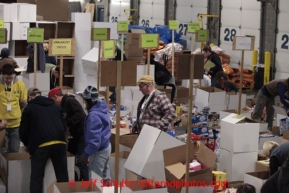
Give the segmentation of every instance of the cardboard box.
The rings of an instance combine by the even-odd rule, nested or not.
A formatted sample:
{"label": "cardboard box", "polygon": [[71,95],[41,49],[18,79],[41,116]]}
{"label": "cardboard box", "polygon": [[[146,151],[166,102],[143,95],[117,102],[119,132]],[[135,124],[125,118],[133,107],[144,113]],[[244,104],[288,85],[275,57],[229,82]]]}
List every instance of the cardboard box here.
{"label": "cardboard box", "polygon": [[117,22],[112,23],[110,22],[93,22],[92,24],[93,28],[110,28],[110,39],[113,40],[117,40],[118,38],[117,26]]}
{"label": "cardboard box", "polygon": [[[201,106],[203,107],[207,106],[211,107],[213,105],[226,105],[226,92],[220,89],[211,87],[202,87],[197,89],[197,95],[196,93],[195,103],[197,106]],[[225,109],[220,109],[223,110],[227,110]]]}
{"label": "cardboard box", "polygon": [[[226,117],[232,113],[233,113],[237,114],[237,110],[235,109],[227,109],[229,110],[224,110],[220,111],[220,120],[221,120]],[[243,110],[241,110],[241,115],[249,118],[251,117],[251,113]]]}
{"label": "cardboard box", "polygon": [[[37,71],[36,74],[36,86],[37,88],[41,88],[41,91],[49,91],[50,89],[50,69],[48,68],[47,67],[44,73],[40,72],[42,71]],[[23,72],[23,81],[25,84],[27,89],[34,87],[34,73],[29,73]]]}
{"label": "cardboard box", "polygon": [[139,48],[141,47],[138,45],[130,44],[126,44],[124,48],[125,53],[126,57],[142,57],[143,55],[143,48]]}
{"label": "cardboard box", "polygon": [[30,26],[30,24],[26,22],[27,23],[12,22],[12,35],[11,40],[27,40],[27,31]]}
{"label": "cardboard box", "polygon": [[12,22],[11,19],[11,14],[12,16],[11,9],[11,5],[6,3],[0,3],[0,18],[4,20],[6,22]]}
{"label": "cardboard box", "polygon": [[128,33],[127,36],[126,44],[137,45],[139,45],[140,37],[141,39],[141,34],[145,34],[146,33],[145,30],[141,30],[131,29],[131,33]]}
{"label": "cardboard box", "polygon": [[[176,91],[175,95],[177,96],[175,96],[177,100],[177,104],[188,104],[189,90],[188,88],[180,86],[178,86],[176,87]],[[171,100],[171,97],[172,87],[168,86],[167,85],[165,89],[164,86],[156,86],[157,89],[161,91],[166,93],[167,97]]]}
{"label": "cardboard box", "polygon": [[69,1],[67,0],[49,0],[51,1],[43,0],[38,0],[36,1],[37,9],[37,15],[39,15],[43,16],[43,19],[47,21],[68,21],[70,20],[69,5]]}
{"label": "cardboard box", "polygon": [[[272,137],[267,137],[265,136],[266,134],[270,135],[270,133],[260,133],[259,140],[259,150],[263,150],[263,144],[267,141],[274,141],[278,143],[280,146],[282,143],[282,137],[276,135]],[[264,135],[264,137],[260,136],[263,135]]]}
{"label": "cardboard box", "polygon": [[128,186],[124,185],[121,190],[121,193],[151,193],[149,192],[158,193],[167,193],[167,188],[159,188],[147,187],[149,184],[146,182],[150,180],[138,180],[134,181],[130,181],[131,185],[128,184]]}
{"label": "cardboard box", "polygon": [[183,145],[183,143],[175,138],[160,130],[156,128],[146,125],[144,125],[140,134],[126,162],[124,166],[127,169],[145,178],[164,181],[165,174],[164,169],[164,159],[162,153],[163,150],[178,146]]}
{"label": "cardboard box", "polygon": [[[227,177],[228,181],[243,181],[244,179],[244,174],[250,172],[254,172],[255,170],[255,164],[257,160],[258,151],[254,152],[237,153],[233,153],[229,151],[222,149],[220,149],[220,151],[219,170],[224,172],[227,173]],[[223,134],[222,137],[223,139]]]}
{"label": "cardboard box", "polygon": [[260,161],[257,161],[256,164],[255,172],[268,171],[270,171],[270,166],[269,168],[270,161],[268,160],[264,160]]}
{"label": "cardboard box", "polygon": [[254,98],[250,99],[246,99],[246,106],[250,107],[250,108],[254,107],[254,106],[256,103],[256,99]]}
{"label": "cardboard box", "polygon": [[[186,165],[184,165],[186,162],[186,144],[180,146],[164,150],[163,152],[166,180],[171,181],[180,181],[185,179],[186,169]],[[191,145],[191,151],[190,149],[191,155],[190,160],[196,159],[200,163],[202,164],[202,169],[198,171],[192,172],[189,173],[189,180],[204,181],[208,185],[210,185],[213,176],[212,173],[212,169],[215,163],[216,158],[216,154],[207,147],[201,142],[198,150]],[[168,187],[170,191],[168,192],[180,192],[183,187],[178,187],[174,188],[172,187]],[[195,152],[198,152],[196,158],[195,156]]]}
{"label": "cardboard box", "polygon": [[36,5],[34,4],[21,3],[17,3],[17,22],[36,22],[37,15],[36,12]]}
{"label": "cardboard box", "polygon": [[[4,166],[3,168],[6,174],[2,176],[4,183],[6,180],[7,184],[7,187],[8,193],[21,192],[29,192],[30,181],[31,167],[30,155],[26,152],[23,152],[19,153],[7,153],[2,155],[5,159]],[[43,181],[43,193],[46,193],[47,189],[47,188],[52,182],[56,180],[56,179],[53,167],[51,160],[48,160],[45,169],[45,175]],[[68,156],[67,161],[68,170],[69,178],[70,180],[74,179],[74,173],[75,157],[72,155],[68,153],[67,156]],[[19,182],[19,183],[16,187],[15,185],[15,181]]]}
{"label": "cardboard box", "polygon": [[[227,93],[226,101],[227,99],[226,104],[228,105],[228,109],[238,109],[239,103],[239,93],[231,92],[227,92],[226,95]],[[241,109],[245,107],[246,103],[246,94],[243,94],[242,92],[241,97],[242,97],[241,100]]]}
{"label": "cardboard box", "polygon": [[137,85],[136,75],[137,67],[136,63],[131,61],[102,61],[101,64],[101,74],[102,76],[100,78],[101,82],[100,83],[101,86],[116,86],[117,84],[117,65],[121,65],[122,70],[121,71],[121,86],[133,86]]}
{"label": "cardboard box", "polygon": [[[134,145],[138,137],[138,135],[136,134],[131,134],[129,129],[120,128],[120,133],[119,144],[120,144],[127,147],[132,148],[133,148]],[[110,140],[112,148],[112,153],[115,152],[115,137],[116,129],[111,129],[112,136],[111,134]]]}
{"label": "cardboard box", "polygon": [[250,184],[254,186],[256,188],[256,192],[261,192],[261,189],[263,185],[267,180],[270,176],[269,172],[268,171],[266,172],[256,172],[246,173],[244,177],[244,183]]}
{"label": "cardboard box", "polygon": [[[4,24],[4,28],[8,29],[7,30],[7,41],[10,41],[11,25],[11,23],[9,23],[5,22]],[[4,19],[4,21],[5,21],[5,20]],[[27,61],[27,58],[26,59]]]}
{"label": "cardboard box", "polygon": [[81,58],[83,67],[83,71],[85,74],[92,75],[97,77],[98,73],[98,48],[94,48],[96,47],[93,48]]}
{"label": "cardboard box", "polygon": [[280,119],[282,119],[288,117],[286,112],[285,112],[284,108],[283,108],[276,106],[273,105],[273,107],[277,115],[277,121],[276,119],[277,123],[276,122],[277,126],[280,126]]}
{"label": "cardboard box", "polygon": [[[134,61],[138,63],[142,63],[143,59],[143,56],[139,56],[135,57],[129,56],[131,57],[127,57],[127,60],[130,61]],[[154,68],[153,67],[153,69],[154,69]]]}
{"label": "cardboard box", "polygon": [[[88,192],[101,193],[101,190],[93,185],[89,185],[90,181],[86,182],[78,182],[72,181],[74,182],[69,182],[53,183],[49,186],[48,191],[48,193],[83,193]],[[88,184],[87,187],[83,184]]]}
{"label": "cardboard box", "polygon": [[[104,183],[102,178],[94,172],[92,170],[91,172],[91,180],[94,184],[93,189],[94,191],[93,192],[97,191],[95,190],[96,188],[100,190],[101,193],[114,193],[114,192],[115,186],[114,188],[115,182],[113,182],[114,184],[112,186],[108,187]],[[120,193],[120,187],[118,187],[118,192]]]}
{"label": "cardboard box", "polygon": [[223,119],[222,119],[221,123],[222,133],[222,137],[220,143],[220,147],[229,151],[233,153],[248,152],[257,152],[258,150],[258,144],[259,130],[260,124],[255,122],[252,120],[243,116],[238,115],[233,113],[228,116]]}
{"label": "cardboard box", "polygon": [[[119,175],[118,179],[119,181],[126,180],[137,180],[137,176],[130,171],[124,168],[124,165],[130,153],[131,152],[125,151],[120,151],[119,154]],[[110,155],[109,164],[111,175],[112,180],[115,180],[115,153],[113,153]]]}

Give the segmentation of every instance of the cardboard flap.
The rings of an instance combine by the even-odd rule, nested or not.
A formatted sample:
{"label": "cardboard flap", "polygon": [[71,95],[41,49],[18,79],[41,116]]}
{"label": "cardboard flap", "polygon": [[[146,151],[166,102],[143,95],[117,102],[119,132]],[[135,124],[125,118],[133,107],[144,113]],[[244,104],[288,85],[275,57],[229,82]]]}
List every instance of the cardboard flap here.
{"label": "cardboard flap", "polygon": [[229,123],[235,124],[241,121],[247,117],[240,115],[232,113],[233,114],[231,114],[221,120],[224,121],[225,121]]}
{"label": "cardboard flap", "polygon": [[[129,129],[125,128],[121,128],[120,131],[120,136],[124,135],[128,135],[131,134]],[[112,130],[111,128],[111,133],[115,135],[116,134],[116,130],[114,127]]]}
{"label": "cardboard flap", "polygon": [[143,34],[146,33],[145,30],[137,29],[130,29],[131,33]]}
{"label": "cardboard flap", "polygon": [[200,89],[206,91],[207,92],[211,92],[209,93],[214,92],[226,92],[223,90],[219,89],[215,87],[200,87]]}
{"label": "cardboard flap", "polygon": [[3,154],[3,156],[7,161],[16,160],[26,160],[30,159],[30,155],[26,152],[20,152],[16,153],[7,153]]}
{"label": "cardboard flap", "polygon": [[279,114],[280,114],[287,117],[287,114],[285,110],[283,110],[285,109],[277,106],[272,105],[274,106],[273,107],[278,115]]}
{"label": "cardboard flap", "polygon": [[[163,151],[164,162],[164,166],[172,165],[173,164],[178,162],[185,163],[186,161],[186,144],[179,146],[173,148],[167,149]],[[190,155],[192,161],[195,157],[195,154],[197,150],[195,149],[193,144],[190,145],[191,150],[191,154]]]}
{"label": "cardboard flap", "polygon": [[270,175],[269,171],[262,171],[260,172],[253,172],[247,173],[247,174],[263,180],[267,180],[270,176]]}
{"label": "cardboard flap", "polygon": [[178,179],[182,179],[183,177],[186,173],[186,168],[184,164],[180,162],[178,162],[176,163],[165,167],[165,168]]}
{"label": "cardboard flap", "polygon": [[202,164],[206,166],[206,168],[210,168],[214,167],[214,166],[217,156],[214,152],[202,143],[200,143],[200,145],[197,155],[197,160]]}

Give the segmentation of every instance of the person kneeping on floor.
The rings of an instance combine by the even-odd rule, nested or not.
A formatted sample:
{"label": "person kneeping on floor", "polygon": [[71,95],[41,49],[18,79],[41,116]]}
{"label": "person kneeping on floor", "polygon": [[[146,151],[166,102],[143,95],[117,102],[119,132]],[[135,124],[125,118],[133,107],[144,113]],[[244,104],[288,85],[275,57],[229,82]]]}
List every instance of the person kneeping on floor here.
{"label": "person kneeping on floor", "polygon": [[43,189],[43,179],[44,177],[46,164],[49,158],[51,159],[57,180],[57,182],[68,182],[67,158],[66,151],[66,125],[63,116],[63,112],[61,107],[57,106],[53,100],[42,96],[38,88],[30,88],[28,91],[28,97],[29,103],[23,112],[19,129],[20,138],[31,156],[31,165],[30,188],[30,193],[41,193]]}
{"label": "person kneeping on floor", "polygon": [[106,101],[98,98],[98,93],[96,87],[88,86],[82,94],[86,107],[88,114],[85,119],[84,134],[85,132],[85,141],[87,145],[84,151],[83,155],[81,155],[78,161],[83,164],[87,164],[89,158],[89,170],[94,172],[102,178],[104,179],[104,183],[108,182],[108,186],[110,181],[109,159],[111,152],[111,145],[109,139],[111,135],[110,124],[110,119],[107,106]]}

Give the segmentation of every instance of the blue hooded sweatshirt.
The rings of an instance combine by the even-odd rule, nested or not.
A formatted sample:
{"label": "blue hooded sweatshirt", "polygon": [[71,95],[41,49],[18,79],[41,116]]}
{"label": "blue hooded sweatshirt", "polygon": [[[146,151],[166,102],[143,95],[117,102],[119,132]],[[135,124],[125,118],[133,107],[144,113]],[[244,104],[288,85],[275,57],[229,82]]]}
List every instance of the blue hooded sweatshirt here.
{"label": "blue hooded sweatshirt", "polygon": [[86,149],[85,147],[84,155],[88,157],[89,156],[108,147],[110,143],[109,139],[111,135],[110,124],[110,120],[108,112],[108,108],[106,104],[105,100],[99,100],[90,110],[89,108],[88,114],[85,119],[84,132],[86,144]]}

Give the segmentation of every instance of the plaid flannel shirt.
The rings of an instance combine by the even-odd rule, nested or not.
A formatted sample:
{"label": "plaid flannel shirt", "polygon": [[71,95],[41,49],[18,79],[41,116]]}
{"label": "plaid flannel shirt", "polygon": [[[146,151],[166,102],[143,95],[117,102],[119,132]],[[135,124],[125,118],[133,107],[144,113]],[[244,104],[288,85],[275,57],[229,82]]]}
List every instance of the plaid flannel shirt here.
{"label": "plaid flannel shirt", "polygon": [[[155,96],[145,110],[144,110],[141,121],[140,126],[141,127],[145,124],[146,124],[164,131],[167,131],[169,124],[171,124],[174,120],[176,116],[175,114],[175,110],[169,99],[164,92],[159,92],[161,91],[156,90]],[[133,130],[137,130],[137,127],[139,127],[137,119],[132,126]],[[138,110],[138,115],[141,108],[141,102],[139,102],[137,110]],[[139,131],[142,128],[138,128]]]}

